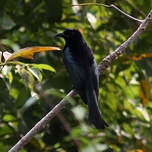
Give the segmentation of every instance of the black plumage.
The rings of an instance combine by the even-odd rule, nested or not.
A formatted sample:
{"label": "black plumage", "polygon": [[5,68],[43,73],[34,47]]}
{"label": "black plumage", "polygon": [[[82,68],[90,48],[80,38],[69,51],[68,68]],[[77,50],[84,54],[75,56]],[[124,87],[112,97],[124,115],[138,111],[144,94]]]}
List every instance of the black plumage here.
{"label": "black plumage", "polygon": [[64,38],[66,42],[65,46],[63,50],[63,60],[72,81],[74,89],[76,89],[79,94],[84,102],[84,103],[88,105],[89,113],[89,121],[96,126],[97,129],[104,129],[107,125],[103,119],[102,119],[100,111],[98,104],[98,97],[99,79],[98,68],[91,49],[90,49],[79,31],[74,29],[68,29],[63,32],[64,33],[60,33],[56,36]]}

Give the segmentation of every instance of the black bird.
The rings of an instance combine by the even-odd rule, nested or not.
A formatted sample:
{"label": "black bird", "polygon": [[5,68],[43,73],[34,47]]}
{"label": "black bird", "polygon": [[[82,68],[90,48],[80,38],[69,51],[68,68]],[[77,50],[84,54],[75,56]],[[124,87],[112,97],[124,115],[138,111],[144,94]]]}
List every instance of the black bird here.
{"label": "black bird", "polygon": [[78,30],[74,29],[68,29],[61,33],[57,34],[57,37],[61,37],[65,39],[66,43],[64,48],[63,51],[63,60],[72,81],[74,89],[76,89],[79,94],[84,102],[84,103],[88,105],[89,113],[89,121],[93,124],[94,124],[97,129],[103,129],[107,126],[108,126],[102,118],[98,104],[98,96],[99,80],[99,76],[97,64],[94,58],[92,50],[89,47]]}

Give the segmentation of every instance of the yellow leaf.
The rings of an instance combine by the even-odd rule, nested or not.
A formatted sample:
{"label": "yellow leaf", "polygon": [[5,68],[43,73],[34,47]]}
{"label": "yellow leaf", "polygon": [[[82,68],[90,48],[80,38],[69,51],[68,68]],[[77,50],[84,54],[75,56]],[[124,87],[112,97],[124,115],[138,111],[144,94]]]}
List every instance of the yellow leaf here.
{"label": "yellow leaf", "polygon": [[61,50],[61,49],[57,47],[45,46],[46,47],[40,46],[36,46],[32,47],[29,47],[21,49],[17,52],[13,53],[6,61],[7,62],[14,59],[18,57],[24,57],[22,58],[32,59],[34,54],[38,52],[43,52],[57,50]]}
{"label": "yellow leaf", "polygon": [[141,79],[140,86],[139,95],[142,101],[143,105],[147,104],[148,101],[150,97],[150,85],[148,81],[149,80],[144,79],[142,81]]}

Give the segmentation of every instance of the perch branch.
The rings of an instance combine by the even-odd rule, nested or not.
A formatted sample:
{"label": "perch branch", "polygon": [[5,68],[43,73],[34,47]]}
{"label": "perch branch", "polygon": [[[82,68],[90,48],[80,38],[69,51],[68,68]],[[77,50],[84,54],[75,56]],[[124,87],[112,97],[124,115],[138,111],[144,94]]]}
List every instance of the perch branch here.
{"label": "perch branch", "polygon": [[59,102],[59,104],[58,104],[44,117],[30,130],[27,134],[20,139],[16,145],[11,148],[8,152],[17,152],[25,145],[30,141],[33,136],[37,134],[40,130],[44,129],[50,120],[63,108],[66,102],[67,97],[68,98],[71,98],[77,93],[73,90],[69,92],[66,97]]}
{"label": "perch branch", "polygon": [[[52,118],[63,108],[66,102],[66,99],[70,97],[70,98],[75,96],[77,94],[76,91],[73,90],[69,92],[66,97],[59,102],[52,110],[37,123],[29,132],[18,141],[18,143],[12,147],[9,151],[10,152],[17,152],[25,145],[30,141],[30,139],[40,131],[45,128],[45,127]],[[106,57],[103,60],[99,65],[99,69],[100,75],[103,71],[103,70],[107,68],[112,62],[114,60],[120,55],[124,53],[126,48],[132,43],[139,37],[141,33],[143,33],[152,20],[152,9],[149,14],[147,16],[142,22],[136,31],[123,43],[112,53],[110,54]]]}

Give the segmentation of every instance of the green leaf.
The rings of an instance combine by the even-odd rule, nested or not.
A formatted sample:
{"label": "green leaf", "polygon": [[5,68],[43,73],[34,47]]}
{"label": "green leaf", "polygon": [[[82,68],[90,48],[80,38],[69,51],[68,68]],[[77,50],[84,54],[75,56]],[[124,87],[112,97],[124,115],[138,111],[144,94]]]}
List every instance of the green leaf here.
{"label": "green leaf", "polygon": [[34,79],[33,74],[29,71],[25,69],[23,70],[26,75],[25,77],[27,80],[28,87],[31,89],[33,89],[34,83]]}
{"label": "green leaf", "polygon": [[34,76],[38,79],[39,82],[43,81],[42,80],[42,75],[40,71],[38,69],[34,68],[30,67],[32,68],[28,67],[28,69],[32,74]]}
{"label": "green leaf", "polygon": [[3,120],[5,121],[9,121],[7,122],[12,121],[16,120],[16,119],[13,115],[7,114],[5,116],[4,114]]}
{"label": "green leaf", "polygon": [[6,14],[1,18],[0,23],[1,27],[6,30],[8,30],[12,28],[16,25],[14,21],[11,19],[13,18],[11,18]]}
{"label": "green leaf", "polygon": [[31,66],[40,70],[47,70],[52,72],[56,72],[56,71],[52,66],[45,64],[28,64]]}
{"label": "green leaf", "polygon": [[11,88],[10,92],[10,96],[11,96],[15,99],[17,99],[19,94],[19,90],[16,88]]}

